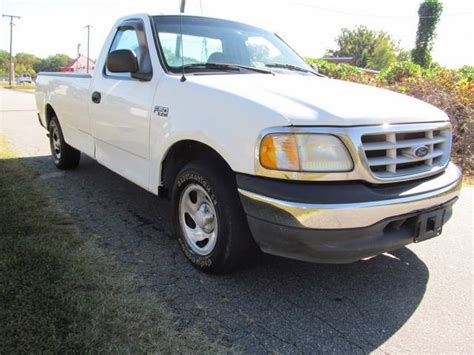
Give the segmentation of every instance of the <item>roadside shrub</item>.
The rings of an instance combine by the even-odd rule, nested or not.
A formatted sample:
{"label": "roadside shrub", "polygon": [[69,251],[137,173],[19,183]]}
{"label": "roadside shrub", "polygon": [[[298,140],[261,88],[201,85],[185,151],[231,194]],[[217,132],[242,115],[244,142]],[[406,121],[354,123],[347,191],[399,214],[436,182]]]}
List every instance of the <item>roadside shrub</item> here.
{"label": "roadside shrub", "polygon": [[463,77],[470,81],[474,81],[474,66],[470,66],[466,65],[457,70]]}
{"label": "roadside shrub", "polygon": [[434,105],[447,113],[453,126],[453,159],[463,170],[466,176],[474,175],[473,141],[474,132],[473,128],[474,122],[474,66],[465,66],[457,70],[449,70],[433,63],[429,68],[423,69],[418,65],[408,61],[398,62],[375,76],[367,74],[358,68],[345,64],[334,64],[319,60],[309,60],[309,62],[317,64],[322,74],[331,77],[384,88],[409,95]]}
{"label": "roadside shrub", "polygon": [[393,85],[388,88],[408,94],[431,104],[446,112],[450,118],[453,126],[453,160],[463,169],[465,176],[472,176],[474,173],[473,143],[474,103],[474,82],[470,81],[462,76],[459,72],[451,70],[442,70],[436,73],[429,73],[415,79],[407,80]]}
{"label": "roadside shrub", "polygon": [[401,61],[403,62],[398,62],[390,66],[386,69],[380,72],[377,76],[381,79],[385,79],[390,84],[403,81],[412,78],[417,78],[423,75],[423,71],[422,67],[409,61]]}
{"label": "roadside shrub", "polygon": [[320,59],[307,58],[306,61],[310,64],[316,64],[318,67],[320,73],[329,77],[344,80],[349,80],[357,77],[366,75],[363,70],[354,66],[347,64],[340,63],[340,64],[331,63]]}

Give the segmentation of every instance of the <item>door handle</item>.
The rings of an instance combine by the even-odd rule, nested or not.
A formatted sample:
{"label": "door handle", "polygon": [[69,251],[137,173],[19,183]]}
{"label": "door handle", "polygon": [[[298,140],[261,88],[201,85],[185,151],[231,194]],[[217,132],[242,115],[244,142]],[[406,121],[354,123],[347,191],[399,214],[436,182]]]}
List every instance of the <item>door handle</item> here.
{"label": "door handle", "polygon": [[101,96],[100,92],[94,91],[92,94],[91,98],[93,103],[99,104],[101,101]]}

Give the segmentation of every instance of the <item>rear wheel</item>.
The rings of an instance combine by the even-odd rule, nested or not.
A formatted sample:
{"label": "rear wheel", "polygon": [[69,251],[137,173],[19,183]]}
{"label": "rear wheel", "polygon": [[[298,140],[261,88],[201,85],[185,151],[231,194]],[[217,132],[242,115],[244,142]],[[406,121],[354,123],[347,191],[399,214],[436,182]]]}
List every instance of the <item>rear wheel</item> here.
{"label": "rear wheel", "polygon": [[72,169],[78,166],[80,159],[81,155],[79,151],[74,148],[70,146],[65,142],[59,122],[57,118],[53,117],[49,125],[49,135],[51,152],[55,163],[56,167],[63,170]]}
{"label": "rear wheel", "polygon": [[180,245],[184,253],[194,266],[206,272],[221,273],[230,271],[236,267],[245,263],[251,259],[257,248],[250,233],[245,215],[241,206],[233,175],[221,164],[204,161],[198,161],[187,164],[178,174],[172,194],[174,223]]}

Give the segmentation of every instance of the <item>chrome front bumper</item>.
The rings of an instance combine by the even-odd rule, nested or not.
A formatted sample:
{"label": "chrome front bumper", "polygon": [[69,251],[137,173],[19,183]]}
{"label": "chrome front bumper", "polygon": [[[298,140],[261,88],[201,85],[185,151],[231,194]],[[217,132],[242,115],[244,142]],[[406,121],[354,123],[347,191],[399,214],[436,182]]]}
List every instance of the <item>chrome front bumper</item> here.
{"label": "chrome front bumper", "polygon": [[452,207],[458,197],[462,182],[460,170],[451,163],[446,170],[439,175],[421,180],[390,185],[375,185],[354,181],[326,183],[322,182],[305,183],[262,178],[236,174],[241,200],[253,237],[262,250],[267,253],[307,261],[325,263],[348,263],[401,248],[411,243],[425,240],[440,235],[443,225],[452,216]]}
{"label": "chrome front bumper", "polygon": [[388,218],[420,211],[441,205],[456,198],[459,194],[462,183],[462,174],[454,164],[449,164],[444,174],[439,178],[428,180],[412,189],[403,192],[396,198],[366,202],[329,204],[303,203],[276,199],[238,188],[245,211],[251,211],[252,217],[289,227],[317,229],[350,229],[367,227]]}

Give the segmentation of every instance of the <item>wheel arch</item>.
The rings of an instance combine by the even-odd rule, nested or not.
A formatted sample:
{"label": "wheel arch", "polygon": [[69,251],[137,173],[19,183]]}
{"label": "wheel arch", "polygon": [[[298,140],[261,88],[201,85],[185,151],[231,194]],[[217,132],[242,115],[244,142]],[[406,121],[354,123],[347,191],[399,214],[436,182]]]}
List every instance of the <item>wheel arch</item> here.
{"label": "wheel arch", "polygon": [[49,131],[49,125],[51,121],[52,118],[55,117],[59,119],[54,109],[51,104],[47,103],[45,107],[45,121],[46,127]]}
{"label": "wheel arch", "polygon": [[180,170],[187,164],[193,161],[200,160],[209,160],[214,162],[222,167],[224,173],[226,172],[234,175],[234,171],[220,153],[210,146],[204,143],[195,140],[188,139],[178,141],[172,144],[167,151],[162,161],[160,175],[160,183],[158,191],[159,196],[166,197],[170,197],[170,193],[173,187],[174,181]]}

